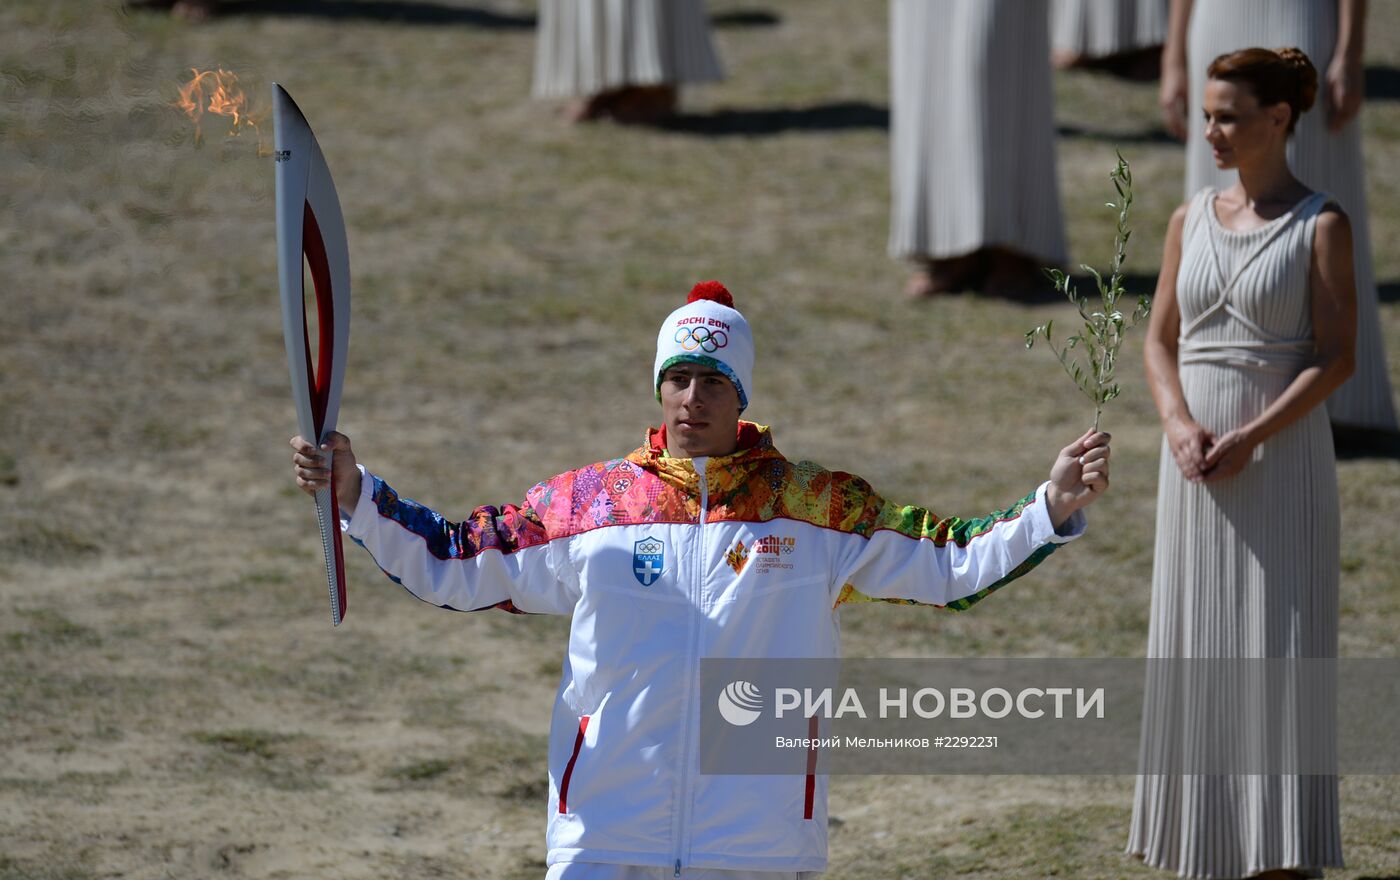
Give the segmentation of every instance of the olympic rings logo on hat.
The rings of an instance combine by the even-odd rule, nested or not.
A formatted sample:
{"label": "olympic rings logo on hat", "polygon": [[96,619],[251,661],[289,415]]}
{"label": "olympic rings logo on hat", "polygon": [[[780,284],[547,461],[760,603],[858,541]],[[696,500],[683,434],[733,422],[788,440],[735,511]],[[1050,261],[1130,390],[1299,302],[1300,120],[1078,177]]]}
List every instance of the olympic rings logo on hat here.
{"label": "olympic rings logo on hat", "polygon": [[698,348],[707,353],[712,353],[723,347],[727,346],[728,338],[724,330],[714,330],[701,326],[685,326],[677,329],[674,338],[686,351],[693,351]]}

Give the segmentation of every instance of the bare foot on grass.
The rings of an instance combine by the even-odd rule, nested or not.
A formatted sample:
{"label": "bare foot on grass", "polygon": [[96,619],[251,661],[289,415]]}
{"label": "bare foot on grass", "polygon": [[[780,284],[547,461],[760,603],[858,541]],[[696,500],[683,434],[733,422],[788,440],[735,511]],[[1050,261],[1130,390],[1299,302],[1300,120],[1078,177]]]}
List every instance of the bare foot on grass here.
{"label": "bare foot on grass", "polygon": [[981,251],[957,257],[935,259],[921,258],[914,260],[915,270],[905,285],[904,294],[908,299],[915,300],[929,299],[940,295],[954,293],[975,287],[982,267],[983,257]]}
{"label": "bare foot on grass", "polygon": [[618,92],[611,91],[578,98],[572,101],[565,110],[565,119],[572,124],[594,121],[604,118],[609,115],[609,106]]}
{"label": "bare foot on grass", "polygon": [[571,124],[607,119],[623,124],[653,124],[661,122],[675,114],[678,102],[678,89],[671,85],[653,86],[628,86],[599,93],[577,99],[570,104],[565,113],[565,117]]}
{"label": "bare foot on grass", "polygon": [[172,17],[187,23],[202,23],[213,17],[217,10],[217,0],[176,0],[171,9]]}

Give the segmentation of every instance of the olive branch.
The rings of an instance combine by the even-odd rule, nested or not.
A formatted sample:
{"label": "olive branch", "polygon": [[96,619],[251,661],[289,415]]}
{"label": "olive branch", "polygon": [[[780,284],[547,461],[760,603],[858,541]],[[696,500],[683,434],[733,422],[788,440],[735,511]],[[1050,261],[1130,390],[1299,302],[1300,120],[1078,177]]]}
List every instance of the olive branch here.
{"label": "olive branch", "polygon": [[1133,198],[1131,169],[1119,152],[1117,156],[1117,165],[1109,175],[1118,196],[1117,201],[1104,203],[1107,207],[1116,211],[1115,250],[1108,279],[1091,266],[1082,264],[1080,268],[1094,277],[1099,295],[1097,302],[1088,295],[1080,295],[1068,273],[1050,267],[1044,271],[1054,284],[1057,291],[1064,294],[1077,308],[1083,323],[1082,329],[1070,336],[1061,348],[1052,339],[1053,320],[1025,333],[1027,350],[1033,347],[1037,337],[1042,337],[1080,390],[1095,405],[1094,430],[1098,430],[1102,412],[1107,402],[1118,396],[1121,389],[1113,379],[1117,358],[1125,333],[1150,313],[1150,302],[1145,295],[1139,295],[1136,306],[1126,317],[1117,304],[1125,294],[1122,282],[1122,268],[1131,231],[1128,220]]}

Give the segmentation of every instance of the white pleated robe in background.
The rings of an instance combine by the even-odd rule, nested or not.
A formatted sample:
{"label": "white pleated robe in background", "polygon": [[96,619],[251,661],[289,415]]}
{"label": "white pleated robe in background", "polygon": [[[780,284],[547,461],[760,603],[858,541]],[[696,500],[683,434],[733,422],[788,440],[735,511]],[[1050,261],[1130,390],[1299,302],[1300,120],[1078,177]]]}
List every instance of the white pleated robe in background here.
{"label": "white pleated robe in background", "polygon": [[1195,0],[1190,24],[1188,50],[1190,134],[1187,145],[1186,195],[1209,185],[1223,190],[1237,182],[1237,172],[1217,170],[1204,135],[1202,104],[1206,68],[1220,54],[1254,46],[1274,49],[1295,45],[1307,54],[1319,73],[1319,92],[1314,108],[1301,116],[1288,148],[1289,165],[1295,175],[1311,189],[1330,192],[1349,216],[1353,232],[1358,321],[1355,374],[1327,400],[1331,421],[1347,425],[1395,430],[1398,424],[1378,317],[1378,300],[1370,237],[1360,119],[1353,119],[1337,134],[1327,130],[1329,108],[1324,79],[1337,39],[1337,0]]}
{"label": "white pleated robe in background", "polygon": [[[1190,483],[1182,476],[1164,436],[1161,451],[1148,658],[1331,658],[1337,656],[1340,531],[1335,456],[1326,410],[1320,406],[1261,443],[1241,473],[1214,483]],[[1329,197],[1316,193],[1268,225],[1244,232],[1225,230],[1214,213],[1214,190],[1205,190],[1193,197],[1184,228],[1177,291],[1181,325],[1178,359],[1182,391],[1195,421],[1219,436],[1252,420],[1278,397],[1312,358],[1311,257],[1316,216]],[[1128,850],[1150,865],[1193,878],[1244,878],[1272,869],[1294,869],[1316,876],[1324,866],[1342,866],[1337,777],[1317,775],[1152,775],[1138,776]],[[1175,755],[1192,749],[1229,748],[1228,743],[1198,739],[1205,713],[1174,711],[1159,681],[1150,676],[1144,702],[1143,755]],[[1312,725],[1335,751],[1335,706],[1298,697],[1305,709],[1281,712],[1260,730],[1231,733],[1283,742],[1302,725]]]}
{"label": "white pleated robe in background", "polygon": [[1057,181],[1046,0],[891,0],[891,40],[892,216],[889,249],[893,257],[951,258],[994,245],[1014,250],[1050,266],[1067,263],[1067,247]]}
{"label": "white pleated robe in background", "polygon": [[1053,49],[1057,52],[1088,58],[1102,58],[1162,46],[1166,40],[1168,0],[1051,0],[1051,37]]}
{"label": "white pleated robe in background", "polygon": [[581,97],[629,86],[681,85],[722,80],[723,72],[713,43],[703,0],[541,0],[538,19],[534,86],[534,96],[541,98]]}

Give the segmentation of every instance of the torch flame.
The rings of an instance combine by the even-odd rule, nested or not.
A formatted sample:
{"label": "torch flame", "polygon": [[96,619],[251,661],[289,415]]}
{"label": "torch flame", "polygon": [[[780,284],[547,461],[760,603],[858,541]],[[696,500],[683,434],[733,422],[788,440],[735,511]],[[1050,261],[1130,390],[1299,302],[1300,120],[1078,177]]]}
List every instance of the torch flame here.
{"label": "torch flame", "polygon": [[231,122],[229,136],[237,136],[246,128],[251,128],[257,136],[259,156],[266,155],[260,128],[256,120],[248,112],[246,94],[237,84],[238,78],[234,72],[222,69],[201,70],[191,67],[193,78],[179,89],[179,98],[174,105],[183,111],[195,126],[195,144],[203,143],[201,121],[206,112],[230,118]]}

